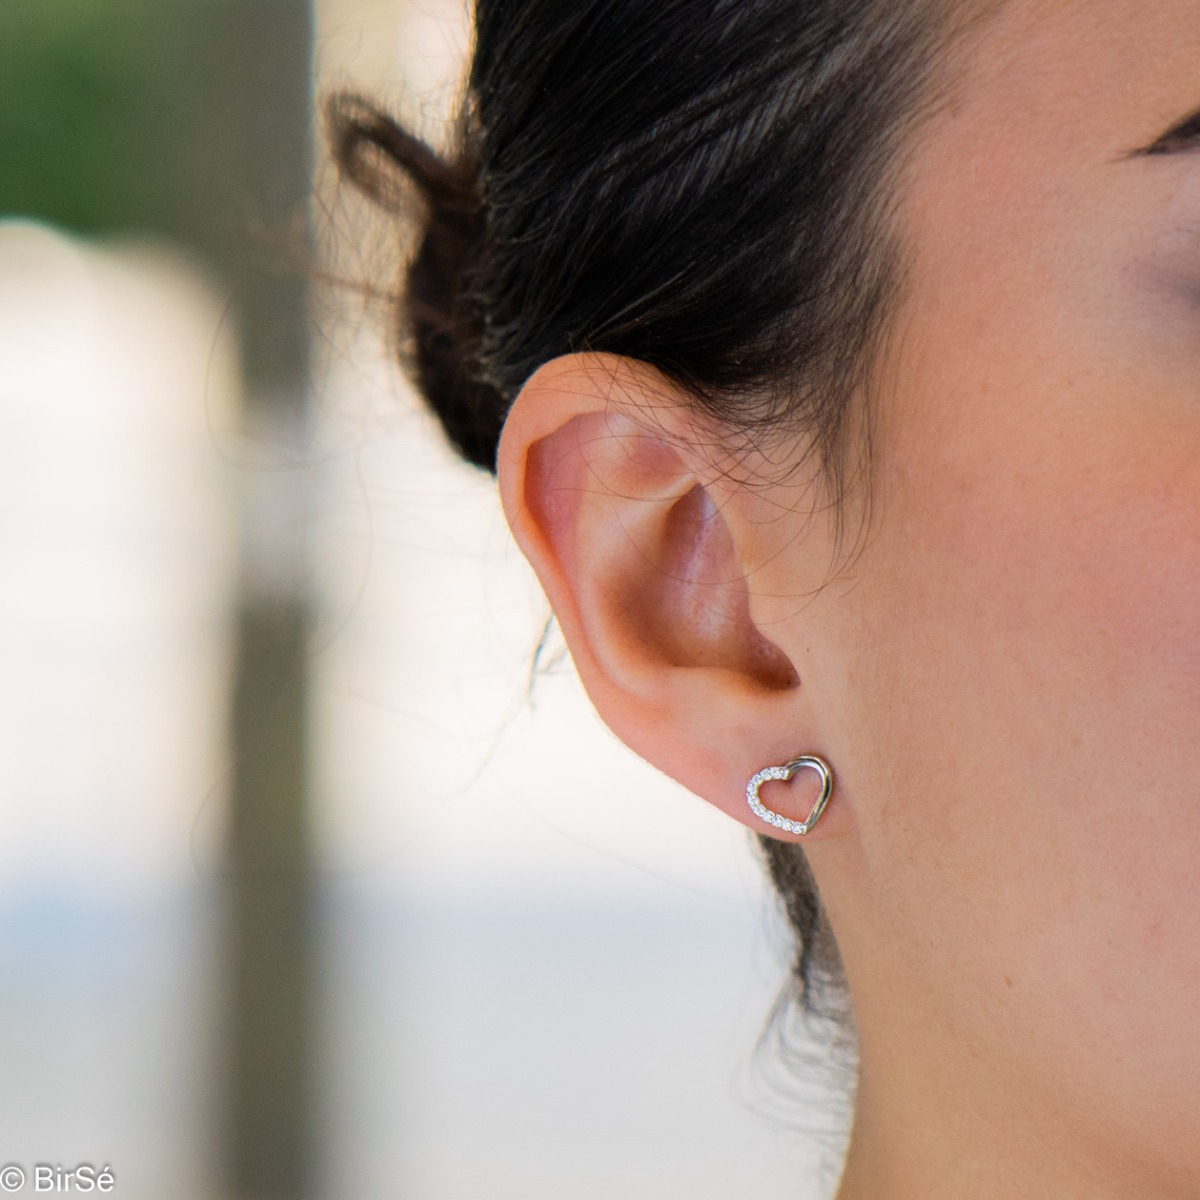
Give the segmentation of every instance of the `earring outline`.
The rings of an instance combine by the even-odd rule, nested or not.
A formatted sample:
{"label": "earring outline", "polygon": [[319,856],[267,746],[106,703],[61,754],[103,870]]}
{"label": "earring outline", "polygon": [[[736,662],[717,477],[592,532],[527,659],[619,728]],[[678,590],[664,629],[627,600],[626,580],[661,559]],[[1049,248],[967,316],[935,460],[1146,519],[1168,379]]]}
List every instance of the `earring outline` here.
{"label": "earring outline", "polygon": [[[801,755],[782,765],[763,768],[752,776],[746,785],[746,799],[752,811],[766,824],[789,833],[805,836],[813,829],[825,810],[832,793],[834,780],[832,769],[824,759],[816,755]],[[800,770],[813,770],[821,780],[821,789],[805,821],[795,821],[766,807],[762,802],[759,795],[761,787],[767,781],[790,781]]]}

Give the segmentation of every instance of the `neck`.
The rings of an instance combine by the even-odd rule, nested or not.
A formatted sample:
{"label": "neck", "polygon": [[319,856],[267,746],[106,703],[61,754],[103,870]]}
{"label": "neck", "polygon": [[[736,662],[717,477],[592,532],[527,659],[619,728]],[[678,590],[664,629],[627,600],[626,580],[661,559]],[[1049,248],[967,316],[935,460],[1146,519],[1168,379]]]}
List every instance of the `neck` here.
{"label": "neck", "polygon": [[[1138,1157],[1123,1138],[1104,1135],[1077,1120],[1077,1109],[1066,1115],[1056,1113],[1045,1095],[1020,1089],[1004,1065],[989,1064],[985,1057],[965,1044],[928,1039],[925,1057],[906,1053],[906,1063],[880,1061],[868,1040],[863,1046],[854,1122],[837,1200],[1024,1200],[1195,1200],[1195,1182],[1164,1178],[1152,1158]],[[1086,1113],[1103,1106],[1103,1099],[1076,1095],[1075,1104]],[[906,1051],[917,1049],[909,1040]]]}

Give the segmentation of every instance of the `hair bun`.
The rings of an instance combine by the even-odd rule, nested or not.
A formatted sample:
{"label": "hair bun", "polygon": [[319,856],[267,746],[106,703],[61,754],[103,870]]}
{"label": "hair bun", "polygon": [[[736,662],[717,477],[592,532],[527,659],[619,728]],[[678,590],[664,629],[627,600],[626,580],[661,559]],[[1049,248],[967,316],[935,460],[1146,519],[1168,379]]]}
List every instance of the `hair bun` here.
{"label": "hair bun", "polygon": [[422,230],[407,268],[399,312],[401,331],[412,347],[406,356],[417,384],[457,451],[468,461],[493,472],[500,431],[507,405],[504,395],[483,377],[479,361],[483,321],[470,286],[484,231],[484,211],[476,164],[463,137],[457,157],[446,160],[389,116],[359,96],[342,94],[332,97],[326,107],[327,134],[340,174],[380,206],[392,211],[408,208],[414,186],[420,202]]}

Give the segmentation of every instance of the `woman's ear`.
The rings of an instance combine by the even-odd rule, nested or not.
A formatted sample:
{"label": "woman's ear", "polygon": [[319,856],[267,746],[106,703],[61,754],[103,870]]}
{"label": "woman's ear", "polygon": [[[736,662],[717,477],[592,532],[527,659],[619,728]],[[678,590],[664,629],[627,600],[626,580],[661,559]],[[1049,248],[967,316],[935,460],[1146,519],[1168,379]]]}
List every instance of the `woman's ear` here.
{"label": "woman's ear", "polygon": [[[542,581],[586,690],[605,723],[634,751],[688,788],[760,831],[789,838],[757,820],[744,801],[745,781],[757,770],[814,750],[817,720],[793,658],[753,620],[747,547],[757,543],[731,496],[732,481],[716,467],[684,393],[647,364],[608,355],[571,355],[545,365],[526,383],[507,418],[499,449],[498,472],[505,511],[516,539]],[[803,820],[812,804],[802,772],[792,791],[780,783],[763,800],[788,816]]]}

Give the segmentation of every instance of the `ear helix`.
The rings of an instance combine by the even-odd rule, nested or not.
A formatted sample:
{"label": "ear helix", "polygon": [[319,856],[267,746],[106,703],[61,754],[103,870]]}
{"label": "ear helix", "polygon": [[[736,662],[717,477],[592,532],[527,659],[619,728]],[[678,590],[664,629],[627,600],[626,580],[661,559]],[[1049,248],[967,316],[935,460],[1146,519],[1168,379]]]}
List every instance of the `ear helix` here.
{"label": "ear helix", "polygon": [[[804,755],[796,758],[783,765],[764,768],[751,777],[746,786],[746,799],[753,812],[764,822],[783,831],[803,836],[809,833],[817,823],[825,809],[833,790],[833,774],[829,765],[820,757],[813,755]],[[798,772],[805,769],[814,771],[822,781],[820,791],[805,821],[793,821],[766,807],[759,798],[760,789],[766,781],[788,781]]]}

